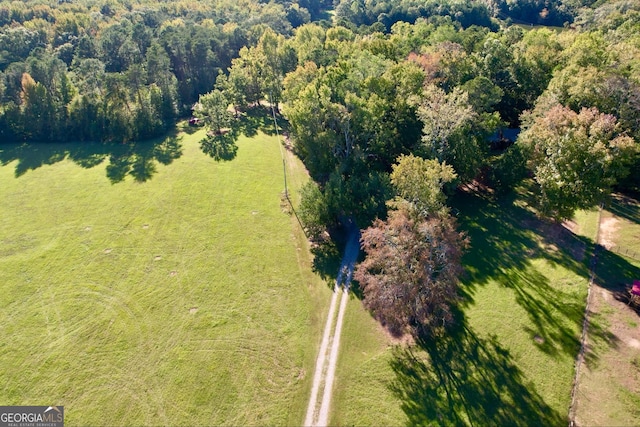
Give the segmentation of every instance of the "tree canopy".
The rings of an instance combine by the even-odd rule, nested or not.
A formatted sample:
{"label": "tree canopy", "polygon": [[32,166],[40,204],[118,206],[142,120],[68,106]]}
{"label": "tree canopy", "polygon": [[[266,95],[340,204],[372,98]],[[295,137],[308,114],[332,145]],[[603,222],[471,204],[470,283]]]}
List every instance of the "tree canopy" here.
{"label": "tree canopy", "polygon": [[560,219],[571,218],[575,210],[594,206],[601,202],[611,191],[614,184],[630,172],[629,167],[638,151],[633,139],[626,135],[620,133],[620,128],[614,116],[601,113],[595,108],[583,109],[578,113],[559,105],[550,109],[544,116],[537,118],[519,139],[519,143],[525,146],[531,153],[529,158],[530,166],[534,173],[534,178],[540,188],[538,203],[544,215]]}
{"label": "tree canopy", "polygon": [[432,333],[453,321],[451,309],[459,297],[457,291],[459,276],[462,270],[460,260],[466,242],[462,235],[456,231],[454,221],[448,216],[434,216],[418,219],[412,218],[407,211],[401,209],[392,212],[386,221],[377,220],[371,227],[363,231],[361,243],[367,257],[357,268],[354,277],[362,287],[364,295],[364,304],[381,323],[397,336],[407,333],[418,336]]}

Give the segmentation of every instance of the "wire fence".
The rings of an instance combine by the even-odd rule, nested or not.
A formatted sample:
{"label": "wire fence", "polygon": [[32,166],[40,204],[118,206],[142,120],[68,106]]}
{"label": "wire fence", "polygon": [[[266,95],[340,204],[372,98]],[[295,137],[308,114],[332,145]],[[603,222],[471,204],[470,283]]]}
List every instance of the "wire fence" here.
{"label": "wire fence", "polygon": [[609,250],[616,253],[635,260],[640,261],[640,253],[632,249],[626,247],[618,246],[617,245],[612,247]]}
{"label": "wire fence", "polygon": [[[581,336],[580,341],[580,349],[575,360],[575,369],[571,392],[571,400],[568,413],[569,423],[569,427],[576,427],[575,419],[577,407],[578,391],[580,376],[580,370],[585,358],[586,342],[589,325],[589,317],[592,294],[591,290],[595,279],[599,253],[602,248],[598,243],[593,253],[590,264],[590,274],[587,291]],[[599,243],[600,239],[602,212],[602,206],[600,206],[598,212],[597,229],[595,238],[595,242]]]}

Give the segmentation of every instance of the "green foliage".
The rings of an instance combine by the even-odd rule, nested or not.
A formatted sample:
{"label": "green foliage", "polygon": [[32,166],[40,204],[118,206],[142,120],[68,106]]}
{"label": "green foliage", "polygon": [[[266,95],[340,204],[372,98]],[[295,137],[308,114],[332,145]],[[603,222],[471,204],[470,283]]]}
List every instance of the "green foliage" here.
{"label": "green foliage", "polygon": [[497,126],[499,122],[496,115],[478,115],[470,104],[467,93],[458,88],[447,94],[441,89],[433,85],[426,88],[424,100],[421,104],[418,113],[424,125],[422,140],[427,153],[434,158],[451,165],[462,181],[468,181],[474,178],[478,173],[486,155],[486,138]]}
{"label": "green foliage", "polygon": [[408,202],[411,208],[421,216],[425,218],[431,215],[442,213],[445,207],[446,196],[443,191],[444,186],[454,181],[457,177],[452,167],[445,163],[441,163],[434,159],[427,160],[414,156],[400,156],[391,173],[391,181],[400,198]]}
{"label": "green foliage", "polygon": [[[173,125],[178,117],[188,114],[199,96],[212,90],[219,71],[228,69],[244,45],[258,41],[260,54],[255,56],[254,65],[260,65],[261,85],[248,98],[255,102],[269,95],[278,103],[282,77],[296,65],[290,59],[296,54],[284,42],[281,34],[289,34],[292,28],[308,20],[311,15],[318,16],[327,6],[326,2],[313,2],[309,10],[296,1],[261,2],[248,0],[239,5],[229,0],[193,4],[188,2],[114,1],[99,5],[89,0],[66,2],[30,0],[23,2],[0,1],[0,80],[6,81],[0,102],[0,134],[21,140],[86,140],[125,141],[156,136]],[[32,96],[31,105],[23,105],[21,79],[23,72],[28,72],[39,86],[33,86],[41,100],[38,106]],[[124,77],[130,80],[110,94],[114,82]],[[251,88],[239,84],[239,79],[235,76],[229,80],[241,91]],[[42,122],[28,129],[24,123]],[[8,106],[10,101],[19,106],[18,110]],[[232,98],[235,102],[240,98],[237,93]],[[76,91],[70,81],[81,90]]]}
{"label": "green foliage", "polygon": [[500,194],[506,193],[512,189],[527,176],[527,154],[525,149],[519,144],[515,144],[510,147],[491,162],[489,172],[489,180],[492,187]]}
{"label": "green foliage", "polygon": [[317,240],[331,222],[330,214],[323,194],[316,183],[310,181],[301,188],[301,200],[300,205],[297,211],[300,219],[310,237]]}
{"label": "green foliage", "polygon": [[232,113],[228,112],[229,101],[222,91],[216,89],[206,94],[201,96],[198,103],[193,110],[194,115],[203,122],[209,131],[219,135],[222,133],[222,129],[230,126],[233,119]]}
{"label": "green foliage", "polygon": [[500,17],[507,17],[513,22],[530,25],[536,24],[537,25],[562,26],[573,21],[574,17],[578,12],[583,3],[590,3],[594,0],[560,1],[528,0],[491,0],[490,5]]}
{"label": "green foliage", "polygon": [[619,128],[615,117],[601,113],[596,109],[584,109],[578,114],[567,108],[559,105],[550,110],[542,117],[536,119],[531,127],[522,133],[518,141],[530,152],[529,165],[540,188],[538,203],[542,214],[558,219],[570,218],[577,209],[589,208],[598,204],[611,192],[611,188],[620,179],[629,173],[629,166],[637,152],[637,146],[631,138],[619,133]]}
{"label": "green foliage", "polygon": [[393,195],[388,174],[380,172],[365,170],[365,165],[360,164],[360,169],[351,175],[347,176],[334,172],[330,177],[325,187],[324,192],[331,217],[336,222],[347,217],[353,217],[359,225],[366,226],[378,218],[386,217],[386,202]]}
{"label": "green foliage", "polygon": [[491,80],[484,76],[480,76],[468,81],[463,85],[461,86],[461,90],[468,93],[469,102],[477,112],[488,112],[492,110],[492,107],[499,103],[504,93],[502,89],[494,84]]}
{"label": "green foliage", "polygon": [[422,17],[441,16],[453,18],[461,25],[465,27],[476,25],[490,27],[494,25],[490,18],[489,10],[484,4],[470,1],[448,1],[444,2],[408,0],[370,0],[366,2],[355,0],[339,0],[336,4],[335,13],[340,22],[348,22],[356,26],[373,26],[377,24],[383,29],[389,30],[396,22],[413,22]]}

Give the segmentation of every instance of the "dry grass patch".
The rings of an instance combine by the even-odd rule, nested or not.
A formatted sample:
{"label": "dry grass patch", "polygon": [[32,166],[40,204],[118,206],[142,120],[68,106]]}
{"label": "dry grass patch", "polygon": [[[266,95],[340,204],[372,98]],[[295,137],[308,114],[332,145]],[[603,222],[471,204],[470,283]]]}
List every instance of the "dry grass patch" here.
{"label": "dry grass patch", "polygon": [[601,213],[600,244],[604,247],[599,256],[591,298],[590,319],[584,363],[581,370],[578,385],[576,407],[576,424],[581,425],[606,425],[627,426],[640,425],[640,308],[629,304],[627,289],[634,279],[640,279],[640,261],[620,255],[617,251],[621,246],[631,253],[640,253],[640,207],[637,201],[621,196],[616,196],[609,207]]}

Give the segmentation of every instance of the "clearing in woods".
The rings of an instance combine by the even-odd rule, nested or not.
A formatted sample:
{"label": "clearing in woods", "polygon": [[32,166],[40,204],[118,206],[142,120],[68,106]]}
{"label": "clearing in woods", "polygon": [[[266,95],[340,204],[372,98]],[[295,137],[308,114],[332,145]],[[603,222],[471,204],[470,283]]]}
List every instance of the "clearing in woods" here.
{"label": "clearing in woods", "polygon": [[[198,142],[205,134],[203,130],[159,141],[127,145],[121,152],[113,153],[109,145],[45,144],[0,146],[0,336],[0,401],[7,406],[48,401],[65,407],[67,425],[296,425],[304,416],[318,344],[327,308],[329,292],[324,282],[311,273],[309,248],[296,220],[282,211],[281,196],[283,189],[282,160],[276,137],[258,133],[253,138],[242,137],[222,153],[230,161],[216,161],[202,152]],[[304,169],[290,156],[289,190],[294,195],[307,178]]]}

